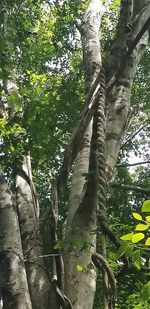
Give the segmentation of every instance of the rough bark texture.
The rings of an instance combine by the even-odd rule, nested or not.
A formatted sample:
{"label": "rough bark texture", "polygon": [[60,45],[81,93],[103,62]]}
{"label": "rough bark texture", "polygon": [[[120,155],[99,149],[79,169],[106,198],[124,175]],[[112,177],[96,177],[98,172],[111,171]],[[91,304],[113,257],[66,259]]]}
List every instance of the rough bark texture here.
{"label": "rough bark texture", "polygon": [[[83,211],[78,211],[78,208],[86,190],[85,179],[84,175],[88,173],[89,157],[89,147],[87,143],[87,147],[83,144],[84,148],[83,151],[79,152],[76,163],[75,164],[73,181],[74,185],[70,198],[70,207],[74,206],[70,211],[68,218],[68,224],[66,241],[67,243],[65,250],[65,292],[67,296],[71,301],[74,308],[92,308],[93,304],[94,297],[95,291],[96,273],[94,267],[92,270],[87,268],[91,259],[88,253],[88,246],[93,254],[93,248],[91,248],[91,244],[95,243],[95,236],[91,235],[90,233],[94,228],[96,224],[96,218],[94,214],[91,209],[91,214],[87,212],[87,217],[83,215]],[[77,265],[81,265],[84,269],[81,273],[77,269]],[[83,206],[81,207],[86,207],[87,199]],[[84,184],[85,186],[85,191],[84,188]],[[95,208],[94,210],[96,215]],[[88,202],[90,203],[90,199]]]}
{"label": "rough bark texture", "polygon": [[91,124],[90,124],[84,137],[82,145],[82,149],[79,152],[77,156],[74,169],[73,174],[74,175],[72,181],[71,190],[69,200],[69,205],[73,205],[73,207],[70,206],[69,208],[67,220],[66,229],[66,234],[69,234],[70,231],[73,218],[78,208],[80,202],[82,190],[83,190],[83,186],[85,183],[86,174],[88,173],[89,160],[90,144],[92,131],[92,127]]}
{"label": "rough bark texture", "polygon": [[21,243],[20,234],[17,216],[16,210],[16,206],[14,204],[11,192],[10,192],[6,183],[3,176],[1,174],[0,179],[0,284],[2,288],[3,305],[5,309],[32,309],[32,306],[29,293],[26,275],[24,261],[22,251]]}
{"label": "rough bark texture", "polygon": [[39,207],[34,186],[32,180],[30,157],[25,155],[23,162],[22,170],[25,172],[29,179],[30,183],[28,183],[25,177],[21,176],[21,172],[16,178],[16,191],[18,215],[22,241],[23,247],[27,277],[32,304],[34,309],[45,309],[49,307],[50,301],[51,292],[50,287],[50,282],[48,276],[46,272],[44,263],[42,257],[42,244],[41,240],[40,235],[36,235],[35,239],[35,230],[36,232],[39,216]]}
{"label": "rough bark texture", "polygon": [[[120,67],[117,69],[123,68],[119,75],[115,85],[107,94],[107,102],[108,112],[107,125],[106,148],[106,154],[107,176],[108,181],[111,180],[118,155],[120,148],[121,142],[127,128],[128,121],[128,117],[130,113],[130,102],[131,92],[133,81],[134,75],[137,69],[140,60],[145,50],[146,46],[148,42],[148,30],[142,38],[130,56],[126,61],[125,67],[124,64],[124,58],[121,52],[118,61],[118,55],[116,52],[116,41],[118,41],[118,37],[115,38],[114,45],[115,47],[110,50],[110,54],[108,58],[108,63],[110,66],[110,71],[112,68],[111,64],[113,60],[117,64],[120,60]],[[124,10],[121,7],[121,13],[122,11],[125,13],[120,15],[118,26],[121,34],[126,39],[126,43],[130,47],[131,42],[133,41],[147,19],[150,14],[150,5],[148,5],[147,9],[141,12],[138,8],[142,9],[149,1],[137,0],[139,1],[134,1],[134,5],[131,11],[130,20],[128,19],[128,15],[124,12],[125,10],[128,11],[128,7],[132,6],[132,1],[128,1],[128,3],[122,2],[122,6],[124,6]],[[128,21],[132,22],[132,29],[130,34],[127,38],[126,32],[125,25],[127,25]],[[135,14],[137,18],[135,23]],[[109,70],[109,65],[108,66],[108,72]],[[134,13],[132,16],[132,11]],[[118,35],[118,30],[116,35]]]}
{"label": "rough bark texture", "polygon": [[[67,224],[69,228],[67,228],[68,233],[66,238],[68,251],[65,247],[65,293],[71,301],[75,309],[85,308],[91,309],[93,304],[96,286],[96,271],[94,267],[90,270],[89,266],[91,259],[90,254],[94,253],[96,242],[95,236],[90,232],[96,228],[96,206],[93,197],[92,186],[87,195],[86,194],[87,189],[86,186],[86,176],[89,170],[89,161],[92,127],[92,121],[87,128],[83,142],[81,151],[79,151],[75,164],[72,182],[72,187],[70,195],[68,217]],[[101,4],[99,0],[91,1],[91,2],[85,13],[80,29],[82,43],[86,85],[86,94],[88,94],[93,83],[99,71],[101,64],[100,46],[99,37],[99,30],[101,19],[103,13]],[[81,265],[84,271],[80,272],[77,269],[77,265]]]}

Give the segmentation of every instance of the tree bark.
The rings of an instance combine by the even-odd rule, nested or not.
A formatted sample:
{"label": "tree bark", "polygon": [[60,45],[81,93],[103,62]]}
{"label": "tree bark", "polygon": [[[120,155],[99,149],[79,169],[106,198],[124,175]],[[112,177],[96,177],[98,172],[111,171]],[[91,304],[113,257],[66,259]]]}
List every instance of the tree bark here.
{"label": "tree bark", "polygon": [[[66,241],[67,245],[65,249],[64,259],[65,263],[65,293],[72,303],[74,309],[78,309],[82,308],[91,309],[93,304],[96,286],[96,269],[93,267],[89,267],[91,260],[91,254],[95,251],[96,241],[96,237],[91,232],[96,229],[96,206],[93,200],[91,190],[88,196],[85,196],[86,192],[86,177],[88,177],[90,149],[92,132],[92,120],[87,129],[79,152],[76,159],[75,163],[73,176],[70,196],[67,223],[67,228]],[[82,42],[84,66],[85,70],[86,92],[87,97],[100,69],[101,63],[100,45],[99,36],[99,29],[103,12],[103,7],[99,0],[92,0],[86,11],[80,27],[81,38]],[[78,265],[82,266],[82,271],[77,270]]]}
{"label": "tree bark", "polygon": [[[140,41],[127,60],[124,67],[124,57],[121,53],[118,60],[118,54],[115,52],[117,48],[116,45],[116,41],[118,41],[118,32],[116,33],[116,37],[114,41],[114,47],[110,50],[110,54],[107,61],[108,68],[107,69],[108,72],[112,70],[112,62],[118,63],[120,60],[120,68],[122,65],[123,68],[114,86],[111,90],[107,92],[107,106],[108,110],[106,134],[106,156],[107,176],[108,182],[111,180],[118,155],[123,137],[127,128],[129,113],[130,115],[130,100],[132,87],[133,83],[134,75],[137,69],[139,63],[147,45],[149,36],[147,31],[143,36]],[[129,21],[126,14],[121,14],[119,19],[118,26],[120,30],[119,35],[125,36],[126,43],[131,44],[137,35],[147,19],[150,14],[150,3],[145,10],[143,9],[149,1],[145,0],[145,1],[140,0],[133,2],[133,8],[129,11],[131,11],[130,19]],[[130,21],[132,25],[132,29],[129,37],[127,38],[125,26]],[[128,7],[132,6],[132,1],[129,1],[126,3],[122,1],[122,5],[126,11]],[[135,14],[137,19],[135,20]]]}
{"label": "tree bark", "polygon": [[[18,213],[19,222],[23,247],[27,277],[29,288],[33,309],[39,308],[40,309],[44,309],[49,308],[50,303],[50,299],[52,295],[52,292],[48,275],[46,271],[43,259],[41,258],[42,254],[42,241],[40,236],[37,231],[39,218],[39,208],[38,201],[34,185],[32,181],[32,176],[30,158],[29,156],[24,156],[22,170],[16,178],[16,197]],[[24,176],[23,171],[25,174]]]}
{"label": "tree bark", "polygon": [[24,261],[22,250],[20,234],[17,216],[16,207],[14,203],[12,195],[8,188],[3,175],[0,175],[0,283],[2,291],[3,304],[3,308],[12,309],[32,309],[32,306],[29,293],[27,280]]}

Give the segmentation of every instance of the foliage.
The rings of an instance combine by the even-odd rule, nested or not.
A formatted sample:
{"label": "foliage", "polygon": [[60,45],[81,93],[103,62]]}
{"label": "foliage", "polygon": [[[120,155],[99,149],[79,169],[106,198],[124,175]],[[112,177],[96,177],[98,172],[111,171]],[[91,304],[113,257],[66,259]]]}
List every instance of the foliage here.
{"label": "foliage", "polygon": [[[132,259],[132,262],[134,266],[138,271],[142,268],[143,268],[148,271],[149,271],[149,252],[150,250],[146,248],[146,247],[150,246],[150,237],[147,236],[146,241],[145,239],[146,235],[149,235],[150,226],[149,221],[150,223],[150,218],[149,214],[147,217],[147,212],[150,212],[150,200],[147,200],[143,202],[143,204],[141,210],[142,213],[145,213],[145,218],[140,214],[136,212],[132,213],[133,217],[137,220],[137,224],[134,230],[132,233],[121,236],[121,239],[126,242],[123,242],[121,245],[116,255],[117,260],[120,257],[124,254],[128,257]],[[149,300],[150,298],[150,281],[148,281],[143,287],[142,285],[141,298],[142,296],[143,300]],[[139,245],[138,243],[144,239],[144,244]],[[141,233],[137,232],[139,231],[143,231]],[[139,221],[143,223],[138,223]],[[136,294],[131,296],[136,296]]]}
{"label": "foliage", "polygon": [[[136,220],[141,222],[142,223],[138,223],[135,228],[135,232],[133,233],[127,234],[121,237],[121,239],[126,241],[130,241],[133,243],[137,243],[143,239],[145,238],[145,233],[135,233],[138,231],[147,231],[147,232],[149,236],[150,220],[150,216],[145,215],[145,218],[140,214],[136,212],[131,213]],[[150,212],[150,200],[147,200],[143,202],[142,209],[141,208],[142,213],[145,213]],[[150,239],[148,236],[145,242],[145,245],[148,246],[150,245]]]}

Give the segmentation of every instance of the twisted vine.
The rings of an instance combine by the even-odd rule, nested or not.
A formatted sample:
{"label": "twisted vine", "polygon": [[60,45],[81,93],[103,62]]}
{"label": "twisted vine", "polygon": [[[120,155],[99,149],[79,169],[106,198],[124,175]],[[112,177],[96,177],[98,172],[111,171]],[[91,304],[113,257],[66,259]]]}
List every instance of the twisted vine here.
{"label": "twisted vine", "polygon": [[105,159],[106,155],[105,153],[106,121],[106,117],[105,112],[106,108],[105,104],[106,92],[106,81],[105,66],[103,65],[101,69],[100,79],[99,81],[100,83],[99,98],[96,111],[95,114],[95,120],[97,124],[97,156],[98,176],[97,174],[98,182],[98,191],[97,195],[98,203],[97,215],[98,221],[99,224],[103,233],[107,235],[110,240],[114,243],[117,248],[119,248],[120,244],[119,240],[117,238],[113,232],[110,228],[108,224],[107,216],[106,211],[106,205],[107,185],[107,181],[105,167]]}
{"label": "twisted vine", "polygon": [[105,71],[104,67],[102,67],[100,77],[100,88],[98,104],[97,109],[95,114],[97,125],[97,155],[98,175],[98,191],[97,195],[98,201],[98,220],[100,224],[102,229],[103,229],[103,225],[106,221],[107,223],[106,210],[106,197],[107,183],[105,169],[105,130],[106,126],[105,107],[106,88]]}
{"label": "twisted vine", "polygon": [[[96,155],[97,161],[97,213],[98,225],[100,228],[102,233],[101,242],[101,246],[103,259],[107,264],[106,255],[106,235],[110,237],[110,234],[113,235],[113,233],[110,229],[107,222],[106,207],[107,182],[105,168],[105,146],[106,122],[105,109],[106,87],[105,67],[102,65],[99,82],[100,84],[100,89],[98,93],[97,107],[95,112],[94,119],[95,126],[93,126],[97,133],[93,132],[93,136],[96,136],[96,144],[97,157]],[[116,286],[114,289],[113,283],[111,283],[115,281],[110,280],[110,273],[107,267],[104,266],[102,262],[103,281],[104,285],[104,296],[103,300],[104,302],[104,306],[108,307],[108,300],[110,300],[109,308],[113,308],[114,306],[116,295]],[[92,259],[96,267],[98,268],[95,260],[92,255]],[[109,286],[111,287],[110,292],[108,297]]]}

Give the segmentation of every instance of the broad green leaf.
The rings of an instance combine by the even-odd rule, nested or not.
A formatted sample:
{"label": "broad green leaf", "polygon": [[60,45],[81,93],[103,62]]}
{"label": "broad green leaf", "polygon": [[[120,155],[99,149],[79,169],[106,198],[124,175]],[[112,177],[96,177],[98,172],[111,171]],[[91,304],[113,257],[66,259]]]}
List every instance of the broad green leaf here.
{"label": "broad green leaf", "polygon": [[148,230],[148,229],[150,225],[150,224],[138,224],[135,229],[135,231],[143,231]]}
{"label": "broad green leaf", "polygon": [[142,206],[142,212],[150,212],[150,200],[146,200],[146,202],[145,200]]}
{"label": "broad green leaf", "polygon": [[76,267],[79,272],[81,272],[85,269],[80,265],[77,265]]}
{"label": "broad green leaf", "polygon": [[148,237],[145,243],[146,246],[150,246],[150,237]]}
{"label": "broad green leaf", "polygon": [[141,215],[139,213],[133,212],[132,214],[134,218],[140,221],[142,221],[143,220]]}
{"label": "broad green leaf", "polygon": [[116,253],[116,259],[119,259],[126,251],[129,245],[129,243],[125,242],[123,242],[120,247]]}
{"label": "broad green leaf", "polygon": [[137,233],[133,235],[132,238],[132,243],[136,243],[143,239],[145,236],[143,233]]}
{"label": "broad green leaf", "polygon": [[150,223],[150,216],[146,216],[146,221]]}
{"label": "broad green leaf", "polygon": [[120,239],[125,240],[131,240],[133,235],[133,233],[128,233],[130,234],[126,234],[121,237],[120,238]]}

